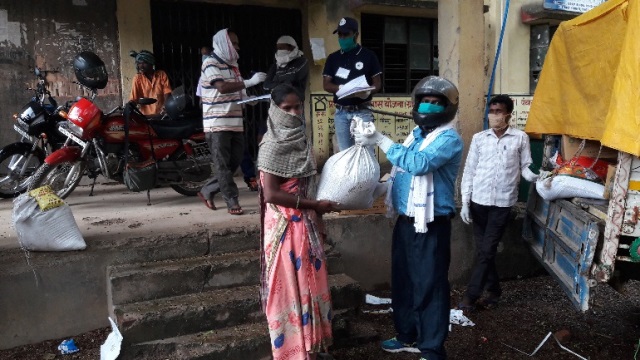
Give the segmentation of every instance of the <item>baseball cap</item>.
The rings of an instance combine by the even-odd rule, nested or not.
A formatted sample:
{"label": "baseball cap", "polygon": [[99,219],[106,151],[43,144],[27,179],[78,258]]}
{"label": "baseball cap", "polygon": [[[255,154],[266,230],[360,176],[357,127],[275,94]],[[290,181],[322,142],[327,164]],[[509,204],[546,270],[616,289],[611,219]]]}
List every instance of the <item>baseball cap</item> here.
{"label": "baseball cap", "polygon": [[353,18],[347,17],[343,17],[339,22],[338,26],[333,32],[334,35],[338,32],[348,33],[349,31],[358,32],[358,21]]}

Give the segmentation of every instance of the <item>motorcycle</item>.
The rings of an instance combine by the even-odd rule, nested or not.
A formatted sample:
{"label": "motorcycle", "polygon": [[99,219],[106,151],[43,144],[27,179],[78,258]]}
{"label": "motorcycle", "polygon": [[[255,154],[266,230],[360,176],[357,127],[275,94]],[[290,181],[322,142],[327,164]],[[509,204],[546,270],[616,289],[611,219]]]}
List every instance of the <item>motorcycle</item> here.
{"label": "motorcycle", "polygon": [[[136,106],[154,103],[155,99],[143,98],[127,102],[123,108],[116,108],[105,115],[93,101],[97,90],[106,86],[106,70],[101,60],[94,53],[84,52],[77,56],[74,62],[78,83],[90,92],[91,96],[80,99],[71,107],[66,117],[67,121],[60,124],[59,131],[68,136],[65,145],[45,158],[43,163],[32,177],[29,190],[45,185],[50,185],[60,198],[66,198],[76,187],[85,174],[94,181],[89,195],[93,195],[93,186],[98,175],[123,183],[129,170],[141,164],[154,169],[154,185],[168,185],[178,193],[188,196],[195,196],[212,174],[212,169],[209,148],[203,131],[201,116],[171,120],[155,120],[147,118],[138,110]],[[177,102],[168,100],[166,106]]]}
{"label": "motorcycle", "polygon": [[46,87],[45,75],[43,71],[36,67],[34,73],[37,79],[37,88],[27,88],[35,93],[29,102],[22,109],[19,114],[14,114],[15,123],[12,128],[22,137],[20,141],[7,145],[0,150],[0,198],[12,198],[26,191],[29,183],[29,178],[44,161],[45,157],[53,151],[61,147],[67,138],[57,130],[57,124],[65,120],[58,112],[68,107],[68,103],[63,106],[59,106]]}

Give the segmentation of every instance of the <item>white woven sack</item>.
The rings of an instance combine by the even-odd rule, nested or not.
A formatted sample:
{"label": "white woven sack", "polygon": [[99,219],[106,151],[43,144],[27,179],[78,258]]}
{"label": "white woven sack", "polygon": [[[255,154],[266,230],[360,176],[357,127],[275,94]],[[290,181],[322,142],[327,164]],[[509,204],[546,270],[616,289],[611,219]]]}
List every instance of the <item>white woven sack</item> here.
{"label": "white woven sack", "polygon": [[588,180],[569,176],[560,175],[549,178],[541,179],[536,182],[536,190],[543,199],[549,201],[561,198],[569,198],[578,197],[598,199],[604,199],[604,186]]}
{"label": "white woven sack", "polygon": [[13,224],[16,230],[20,246],[24,249],[32,251],[65,251],[82,250],[86,248],[86,244],[72,214],[71,210],[67,204],[44,211],[41,211],[36,200],[27,193],[21,195],[14,200],[13,215]]}
{"label": "white woven sack", "polygon": [[341,209],[346,210],[367,209],[372,207],[374,200],[373,195],[380,177],[380,168],[378,163],[371,151],[360,145],[354,145],[330,157],[325,164],[320,179],[316,199],[321,200],[331,200],[339,203]]}

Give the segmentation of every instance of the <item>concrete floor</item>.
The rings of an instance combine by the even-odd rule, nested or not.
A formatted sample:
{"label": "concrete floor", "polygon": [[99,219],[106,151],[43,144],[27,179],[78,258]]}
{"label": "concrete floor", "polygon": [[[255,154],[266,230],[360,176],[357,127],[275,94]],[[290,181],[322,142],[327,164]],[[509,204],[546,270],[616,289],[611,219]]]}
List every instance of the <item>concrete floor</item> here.
{"label": "concrete floor", "polygon": [[[241,227],[245,225],[258,226],[259,220],[258,193],[249,190],[241,177],[235,177],[240,193],[240,203],[246,213],[240,216],[228,214],[224,202],[218,193],[215,200],[218,211],[209,210],[198,197],[189,197],[179,194],[169,187],[156,188],[151,191],[151,205],[148,207],[146,192],[137,193],[131,192],[122,184],[108,181],[101,177],[96,184],[93,196],[88,196],[90,191],[89,183],[86,178],[66,200],[85,239],[89,244],[92,240],[124,234],[128,237],[159,235],[167,233],[179,233],[183,230],[194,230],[194,227],[202,227],[209,230],[228,227]],[[13,204],[11,199],[0,199],[0,206],[0,244],[0,251],[19,247],[15,230],[12,224],[12,214]]]}
{"label": "concrete floor", "polygon": [[[72,335],[107,326],[106,268],[110,265],[202,256],[214,251],[224,251],[224,245],[233,244],[235,240],[225,237],[231,228],[247,233],[243,239],[258,246],[259,218],[258,195],[247,188],[240,176],[235,179],[240,189],[240,203],[245,211],[244,216],[229,215],[221,198],[216,198],[217,212],[206,208],[198,197],[186,197],[167,187],[151,190],[151,206],[147,205],[146,193],[132,193],[123,185],[100,179],[92,197],[88,196],[90,189],[89,183],[83,183],[66,199],[88,246],[85,251],[24,253],[20,250],[15,230],[12,226],[12,201],[8,199],[0,200],[0,259],[0,333],[0,349]],[[324,217],[328,243],[332,243],[342,259],[345,273],[360,283],[365,290],[388,287],[390,280],[391,233],[394,222],[381,215],[350,216],[330,214]],[[540,267],[521,239],[522,218],[514,211],[514,219],[510,223],[498,252],[498,271],[506,278],[525,276],[539,271]],[[473,260],[473,245],[470,226],[463,224],[457,216],[452,223],[450,282],[459,284],[466,282]]]}

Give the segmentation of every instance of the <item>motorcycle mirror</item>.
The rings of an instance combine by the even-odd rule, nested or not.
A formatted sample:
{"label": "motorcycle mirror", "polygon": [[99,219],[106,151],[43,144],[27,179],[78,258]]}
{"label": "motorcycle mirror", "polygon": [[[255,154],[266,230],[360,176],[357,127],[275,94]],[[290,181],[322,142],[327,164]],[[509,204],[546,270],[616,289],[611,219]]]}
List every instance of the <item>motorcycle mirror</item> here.
{"label": "motorcycle mirror", "polygon": [[137,104],[142,105],[149,105],[153,104],[157,102],[157,100],[153,98],[138,98],[136,101]]}

